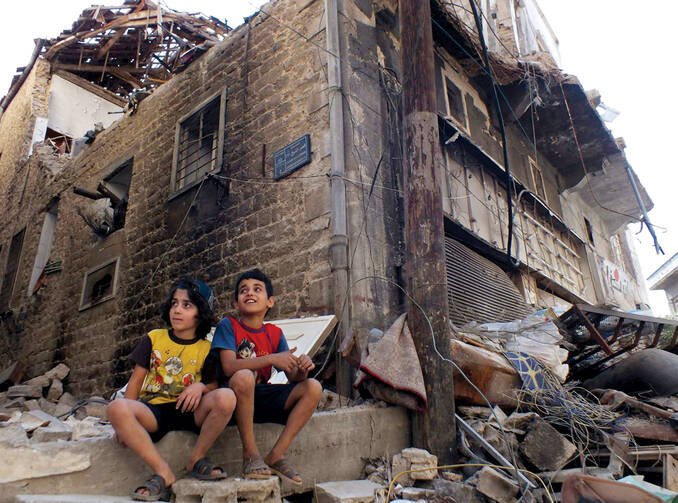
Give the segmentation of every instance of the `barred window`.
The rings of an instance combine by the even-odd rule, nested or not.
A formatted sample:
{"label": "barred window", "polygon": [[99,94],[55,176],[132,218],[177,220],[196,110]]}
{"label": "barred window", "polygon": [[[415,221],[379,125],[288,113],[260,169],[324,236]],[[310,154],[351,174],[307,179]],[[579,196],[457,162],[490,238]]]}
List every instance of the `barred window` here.
{"label": "barred window", "polygon": [[177,194],[200,182],[207,173],[220,171],[223,153],[224,133],[224,122],[226,102],[224,90],[201,104],[197,109],[180,119],[177,125],[172,180],[172,193]]}

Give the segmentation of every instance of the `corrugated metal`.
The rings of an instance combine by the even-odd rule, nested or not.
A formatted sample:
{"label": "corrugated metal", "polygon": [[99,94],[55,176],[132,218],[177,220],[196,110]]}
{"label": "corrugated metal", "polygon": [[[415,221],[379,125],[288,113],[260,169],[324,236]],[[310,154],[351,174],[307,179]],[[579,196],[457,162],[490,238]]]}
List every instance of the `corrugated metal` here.
{"label": "corrugated metal", "polygon": [[453,239],[445,237],[445,248],[447,271],[449,314],[451,320],[457,327],[471,321],[483,322],[506,321],[522,318],[527,315],[527,307],[523,297],[516,287],[504,271],[495,264]]}

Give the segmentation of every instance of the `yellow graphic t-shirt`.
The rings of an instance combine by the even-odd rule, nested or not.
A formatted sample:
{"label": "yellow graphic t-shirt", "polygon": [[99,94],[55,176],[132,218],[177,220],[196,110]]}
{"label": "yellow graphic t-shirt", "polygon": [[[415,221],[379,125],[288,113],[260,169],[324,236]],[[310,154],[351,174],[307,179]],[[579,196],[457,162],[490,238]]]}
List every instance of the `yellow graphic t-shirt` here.
{"label": "yellow graphic t-shirt", "polygon": [[188,343],[170,337],[168,330],[159,328],[148,333],[151,343],[149,368],[140,393],[139,400],[153,404],[160,404],[174,402],[185,388],[196,382],[201,381],[201,371],[205,360],[209,352],[211,343],[203,338]]}

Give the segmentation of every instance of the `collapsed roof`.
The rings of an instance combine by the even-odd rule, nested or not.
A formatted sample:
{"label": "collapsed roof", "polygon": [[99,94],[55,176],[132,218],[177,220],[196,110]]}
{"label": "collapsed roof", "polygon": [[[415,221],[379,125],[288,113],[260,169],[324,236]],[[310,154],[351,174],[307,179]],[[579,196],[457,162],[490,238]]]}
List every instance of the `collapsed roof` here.
{"label": "collapsed roof", "polygon": [[56,38],[43,42],[42,56],[52,64],[53,71],[66,70],[121,96],[126,96],[136,89],[145,88],[149,90],[163,83],[198,55],[222,40],[232,30],[227,24],[214,17],[196,13],[183,13],[159,6],[149,0],[123,0],[122,5],[114,6],[94,5],[84,10],[69,30],[65,30]]}

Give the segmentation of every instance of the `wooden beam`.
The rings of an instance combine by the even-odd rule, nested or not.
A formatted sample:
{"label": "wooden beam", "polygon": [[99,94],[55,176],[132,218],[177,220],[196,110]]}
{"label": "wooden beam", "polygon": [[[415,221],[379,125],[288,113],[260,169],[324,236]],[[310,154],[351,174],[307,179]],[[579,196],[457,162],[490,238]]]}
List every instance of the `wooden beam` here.
{"label": "wooden beam", "polygon": [[96,58],[98,60],[108,53],[111,48],[122,36],[125,32],[125,29],[122,28],[117,30],[115,34],[101,47],[97,53]]}
{"label": "wooden beam", "polygon": [[[100,72],[104,70],[104,65],[97,65],[85,64],[77,65],[79,64],[53,63],[53,68],[57,70],[73,71],[86,72]],[[143,68],[136,68],[130,65],[129,66],[119,67],[108,67],[108,69],[112,68],[116,68],[133,74],[143,74],[146,70]]]}
{"label": "wooden beam", "polygon": [[141,81],[132,76],[129,72],[113,67],[109,67],[107,71],[112,75],[126,82],[131,85],[135,88],[139,89],[144,87],[144,85]]}

